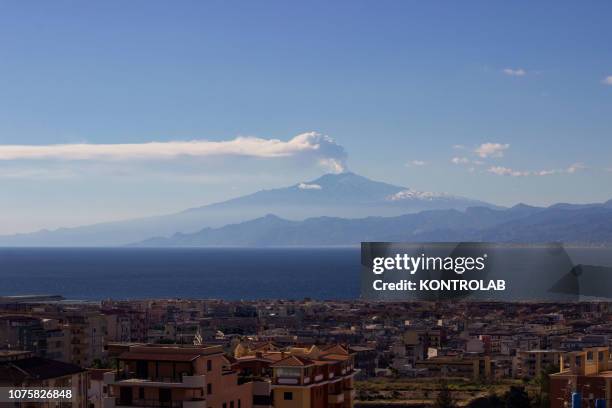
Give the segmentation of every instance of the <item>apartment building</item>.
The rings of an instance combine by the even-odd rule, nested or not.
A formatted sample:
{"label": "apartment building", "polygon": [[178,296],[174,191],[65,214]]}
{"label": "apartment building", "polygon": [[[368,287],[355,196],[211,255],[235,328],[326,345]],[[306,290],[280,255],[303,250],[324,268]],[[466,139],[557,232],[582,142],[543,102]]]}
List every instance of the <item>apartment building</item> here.
{"label": "apartment building", "polygon": [[145,312],[126,307],[122,308],[118,308],[106,309],[101,312],[105,316],[107,332],[106,337],[107,341],[114,342],[142,342],[146,341],[147,333],[147,325]]}
{"label": "apartment building", "polygon": [[65,362],[70,362],[69,336],[66,328],[60,324],[59,320],[47,318],[24,315],[15,315],[9,314],[0,316],[0,349],[6,349],[27,350],[32,352],[36,355],[42,357]]}
{"label": "apartment building", "polygon": [[560,367],[561,358],[563,352],[556,350],[532,350],[528,351],[518,351],[515,360],[514,376],[517,378],[521,378],[532,379],[540,375],[542,372],[555,367]]}
{"label": "apartment building", "polygon": [[70,358],[72,363],[84,367],[89,367],[97,360],[102,360],[105,358],[104,349],[105,337],[107,333],[107,328],[105,316],[97,312],[91,312],[77,310],[69,312],[63,319],[68,329],[69,340]]}
{"label": "apartment building", "polygon": [[354,380],[354,354],[344,347],[339,345],[325,347],[315,346],[304,348],[291,347],[281,350],[273,350],[272,345],[268,344],[253,355],[244,355],[246,347],[240,348],[241,357],[237,358],[237,366],[243,369],[248,368],[249,372],[257,372],[262,373],[271,371],[271,396],[267,401],[260,395],[261,407],[272,405],[276,408],[351,408],[355,397]]}
{"label": "apartment building", "polygon": [[475,380],[488,379],[492,379],[492,365],[490,356],[484,355],[457,354],[459,355],[448,355],[431,357],[425,360],[418,361],[414,364],[416,369],[426,369],[427,376],[434,377],[448,377],[467,378]]}
{"label": "apartment building", "polygon": [[606,401],[606,406],[610,406],[612,399],[612,364],[609,347],[591,347],[578,351],[574,351],[561,356],[560,362],[561,366],[560,372],[550,375],[550,392],[551,408],[563,408],[569,405],[573,393],[579,393],[584,406],[593,406],[595,400],[602,399]]}
{"label": "apartment building", "polygon": [[357,372],[356,375],[363,379],[374,376],[376,371],[376,368],[378,364],[378,354],[376,349],[370,347],[360,346],[351,346],[348,352],[354,356],[354,366]]}
{"label": "apartment building", "polygon": [[[35,356],[31,352],[23,351],[6,351],[0,351],[0,387],[9,387],[16,388],[20,387],[37,388],[57,388],[71,391],[72,399],[61,402],[63,406],[70,406],[74,408],[85,408],[87,404],[87,372],[80,367],[69,363],[57,361]],[[50,402],[18,403],[23,407],[33,406],[43,408],[57,407],[57,401]]]}
{"label": "apartment building", "polygon": [[104,399],[104,408],[160,406],[172,408],[252,408],[252,383],[242,383],[238,377],[238,371],[232,368],[231,361],[223,354],[223,349],[219,346],[150,345],[143,344],[110,344],[108,354],[116,356],[117,369],[104,374],[104,383],[107,387],[108,396]]}

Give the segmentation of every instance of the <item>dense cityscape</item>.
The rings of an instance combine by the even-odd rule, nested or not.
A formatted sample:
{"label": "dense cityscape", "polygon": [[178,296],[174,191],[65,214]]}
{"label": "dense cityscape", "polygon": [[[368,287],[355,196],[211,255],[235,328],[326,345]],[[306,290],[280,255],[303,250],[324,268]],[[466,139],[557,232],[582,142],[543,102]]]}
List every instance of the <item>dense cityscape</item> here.
{"label": "dense cityscape", "polygon": [[100,302],[69,301],[59,296],[0,296],[0,386],[70,387],[73,391],[72,406],[95,408],[161,406],[193,408],[304,407],[378,407],[395,406],[418,407],[566,407],[577,394],[587,404],[610,399],[612,372],[608,370],[612,332],[612,310],[608,303],[518,303],[432,302],[374,303],[361,301],[272,300],[250,301],[192,300],[185,299],[107,300]]}

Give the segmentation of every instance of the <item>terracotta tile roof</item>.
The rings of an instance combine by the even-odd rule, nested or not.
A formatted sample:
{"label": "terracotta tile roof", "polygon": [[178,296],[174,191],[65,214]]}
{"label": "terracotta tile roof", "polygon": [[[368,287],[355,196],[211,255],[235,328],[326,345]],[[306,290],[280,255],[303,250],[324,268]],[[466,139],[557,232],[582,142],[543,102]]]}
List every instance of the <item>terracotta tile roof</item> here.
{"label": "terracotta tile roof", "polygon": [[249,356],[245,356],[236,358],[236,362],[241,363],[239,362],[254,361],[270,362],[274,361],[266,356],[262,356],[248,355]]}
{"label": "terracotta tile roof", "polygon": [[342,346],[340,345],[333,345],[331,346],[322,348],[324,354],[330,353],[337,354],[348,354],[348,350]]}
{"label": "terracotta tile roof", "polygon": [[323,356],[322,355],[322,359],[334,360],[339,361],[345,361],[350,359],[350,356],[348,355],[334,354],[327,354]]}
{"label": "terracotta tile roof", "polygon": [[276,350],[279,348],[273,342],[269,341],[265,341],[261,342],[256,342],[248,343],[245,345],[253,351],[263,351]]}
{"label": "terracotta tile roof", "polygon": [[271,367],[303,367],[313,365],[316,363],[306,358],[292,355],[284,359],[282,359],[271,365]]}
{"label": "terracotta tile roof", "polygon": [[287,355],[282,356],[284,355],[283,354],[279,352],[274,352],[272,353],[264,353],[262,356],[267,359],[274,361],[279,361],[285,358],[286,358]]}

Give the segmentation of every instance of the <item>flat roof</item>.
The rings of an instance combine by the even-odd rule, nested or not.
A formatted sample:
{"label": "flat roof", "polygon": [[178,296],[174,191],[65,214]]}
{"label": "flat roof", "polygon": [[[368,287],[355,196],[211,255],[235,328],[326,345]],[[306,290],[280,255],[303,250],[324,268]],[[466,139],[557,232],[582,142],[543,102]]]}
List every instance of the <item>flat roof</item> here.
{"label": "flat roof", "polygon": [[142,352],[125,352],[121,354],[117,357],[121,360],[141,360],[160,361],[183,362],[189,362],[194,360],[201,356],[201,354],[189,353],[158,353],[148,352],[150,353]]}

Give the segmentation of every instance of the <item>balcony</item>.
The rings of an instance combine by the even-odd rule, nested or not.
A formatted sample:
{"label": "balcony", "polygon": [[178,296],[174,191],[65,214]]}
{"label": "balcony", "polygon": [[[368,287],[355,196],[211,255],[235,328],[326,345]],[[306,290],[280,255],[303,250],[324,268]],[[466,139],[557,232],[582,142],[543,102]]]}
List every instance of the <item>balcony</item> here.
{"label": "balcony", "polygon": [[182,408],[206,408],[206,400],[202,399],[197,399],[199,400],[193,399],[195,400],[183,401],[182,402]]}
{"label": "balcony", "polygon": [[343,403],[345,399],[344,397],[344,393],[340,391],[338,392],[333,394],[329,394],[328,397],[328,404],[336,404]]}
{"label": "balcony", "polygon": [[119,398],[111,397],[105,397],[103,403],[103,408],[127,408],[134,407],[138,408],[142,407],[153,408],[206,408],[206,399],[197,399],[178,401],[167,401],[163,402],[158,400],[134,400],[130,402],[123,401]]}
{"label": "balcony", "polygon": [[276,381],[278,384],[295,385],[299,384],[300,383],[300,379],[298,378],[278,377]]}
{"label": "balcony", "polygon": [[206,375],[184,375],[180,377],[154,377],[140,378],[134,373],[124,373],[108,372],[104,374],[104,383],[108,385],[112,384],[123,385],[133,385],[159,387],[184,388],[202,388],[206,387]]}

